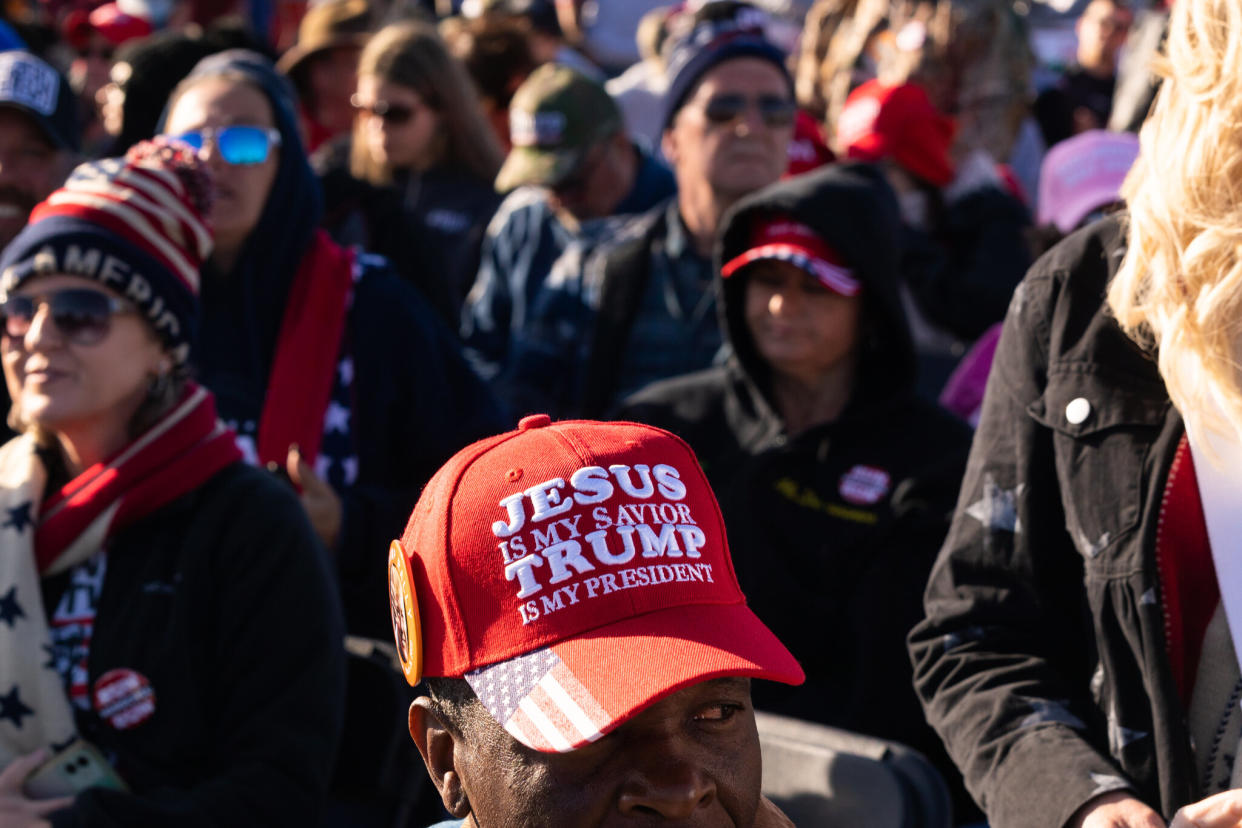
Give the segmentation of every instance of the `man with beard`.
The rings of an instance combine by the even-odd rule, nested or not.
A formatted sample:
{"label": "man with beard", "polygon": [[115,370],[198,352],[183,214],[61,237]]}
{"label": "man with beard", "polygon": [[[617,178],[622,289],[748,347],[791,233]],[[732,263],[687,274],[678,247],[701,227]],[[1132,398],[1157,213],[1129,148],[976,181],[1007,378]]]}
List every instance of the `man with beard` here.
{"label": "man with beard", "polygon": [[508,386],[522,388],[528,395],[518,408],[549,411],[562,416],[602,416],[622,398],[652,382],[709,366],[723,343],[716,312],[712,248],[722,216],[740,198],[778,180],[785,168],[795,115],[792,81],[784,65],[785,54],[764,35],[765,13],[743,2],[714,2],[673,22],[666,54],[667,82],[661,148],[674,169],[678,195],[637,217],[615,233],[615,241],[588,254],[571,246],[555,265],[519,343],[515,343]]}
{"label": "man with beard", "polygon": [[25,225],[33,206],[43,200],[63,182],[75,163],[80,145],[74,98],[65,78],[48,64],[28,52],[12,50],[0,53],[0,248],[5,247]]}

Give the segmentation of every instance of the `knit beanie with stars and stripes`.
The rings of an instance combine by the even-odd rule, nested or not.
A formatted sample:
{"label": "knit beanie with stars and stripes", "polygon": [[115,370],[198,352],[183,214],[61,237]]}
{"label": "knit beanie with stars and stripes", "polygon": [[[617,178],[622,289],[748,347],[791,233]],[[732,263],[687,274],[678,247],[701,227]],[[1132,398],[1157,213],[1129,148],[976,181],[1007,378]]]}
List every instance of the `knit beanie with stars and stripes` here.
{"label": "knit beanie with stars and stripes", "polygon": [[213,240],[207,221],[211,206],[212,185],[208,169],[188,146],[162,137],[135,145],[126,156],[86,163],[76,168],[63,186],[34,208],[26,228],[7,246],[0,261],[0,302],[25,281],[42,274],[69,274],[95,280],[135,304],[178,363],[186,362],[198,325],[200,268],[211,252]]}

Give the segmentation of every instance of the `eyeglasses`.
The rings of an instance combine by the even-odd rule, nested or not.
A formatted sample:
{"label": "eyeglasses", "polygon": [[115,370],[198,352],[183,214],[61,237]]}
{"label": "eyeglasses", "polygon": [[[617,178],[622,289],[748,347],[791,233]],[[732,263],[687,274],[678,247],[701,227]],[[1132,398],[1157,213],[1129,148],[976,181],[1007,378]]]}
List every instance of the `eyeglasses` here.
{"label": "eyeglasses", "polygon": [[268,160],[272,148],[281,146],[281,135],[277,129],[270,127],[239,125],[220,128],[206,127],[172,136],[200,152],[208,143],[213,144],[220,155],[226,162],[235,165],[253,165],[262,163]]}
{"label": "eyeglasses", "polygon": [[85,288],[72,288],[38,296],[20,295],[12,296],[0,305],[0,317],[3,321],[3,333],[12,338],[25,337],[39,308],[46,306],[51,320],[59,331],[73,344],[87,346],[98,344],[108,336],[113,315],[133,310],[133,305],[126,301],[96,290]]}
{"label": "eyeglasses", "polygon": [[396,127],[403,126],[413,117],[416,111],[414,107],[391,103],[385,100],[377,100],[372,103],[366,103],[355,93],[351,98],[351,105],[357,110],[381,119],[388,125]]}
{"label": "eyeglasses", "polygon": [[752,105],[757,108],[762,122],[769,127],[783,127],[793,124],[795,113],[795,103],[787,98],[775,95],[761,95],[754,99],[738,94],[720,94],[709,99],[703,109],[705,117],[713,124],[721,126],[734,123],[745,115]]}

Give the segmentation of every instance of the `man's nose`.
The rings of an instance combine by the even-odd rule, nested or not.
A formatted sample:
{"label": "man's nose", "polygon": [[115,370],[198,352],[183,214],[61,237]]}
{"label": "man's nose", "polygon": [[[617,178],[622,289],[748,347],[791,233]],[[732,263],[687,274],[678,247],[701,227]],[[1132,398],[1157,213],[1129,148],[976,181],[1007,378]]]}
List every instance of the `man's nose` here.
{"label": "man's nose", "polygon": [[619,809],[623,815],[636,817],[653,816],[670,820],[683,820],[692,818],[699,810],[709,807],[716,800],[717,792],[715,782],[702,766],[691,754],[663,748],[657,750],[652,745],[650,761],[637,768],[635,776],[628,781],[620,796]]}
{"label": "man's nose", "polygon": [[760,134],[765,127],[759,105],[753,101],[748,101],[744,110],[736,122],[734,128],[739,134]]}
{"label": "man's nose", "polygon": [[788,300],[783,290],[774,290],[770,297],[768,304],[768,309],[770,314],[776,316],[780,315],[788,309]]}

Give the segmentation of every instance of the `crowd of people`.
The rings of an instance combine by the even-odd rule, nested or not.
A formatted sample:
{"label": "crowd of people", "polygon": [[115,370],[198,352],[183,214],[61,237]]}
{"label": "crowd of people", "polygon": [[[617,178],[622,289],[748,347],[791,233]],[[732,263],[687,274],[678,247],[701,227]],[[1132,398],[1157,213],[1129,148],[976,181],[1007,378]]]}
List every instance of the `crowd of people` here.
{"label": "crowd of people", "polygon": [[1235,316],[1242,304],[1242,221],[1236,187],[1242,24],[1240,0],[993,2],[986,0],[615,0],[16,0],[0,19],[0,348],[7,419],[0,456],[0,826],[270,825],[403,826],[586,825],[621,818],[775,828],[790,822],[761,792],[755,708],[911,746],[931,760],[951,793],[958,827],[1233,828],[1242,824],[1241,569],[1232,560],[1242,457],[1242,395]]}

